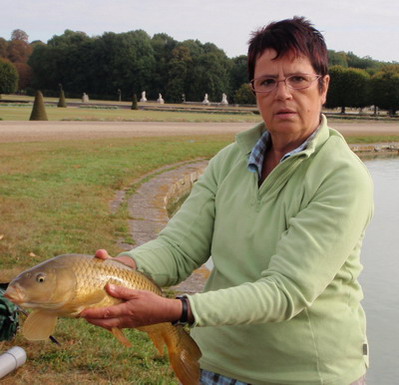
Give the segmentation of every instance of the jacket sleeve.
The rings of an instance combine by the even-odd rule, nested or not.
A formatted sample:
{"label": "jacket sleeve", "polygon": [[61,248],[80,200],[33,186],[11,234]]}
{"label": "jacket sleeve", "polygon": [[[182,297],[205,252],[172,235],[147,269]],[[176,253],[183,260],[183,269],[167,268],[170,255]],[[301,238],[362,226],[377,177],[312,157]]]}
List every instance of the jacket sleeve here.
{"label": "jacket sleeve", "polygon": [[371,218],[373,210],[373,189],[371,179],[363,165],[359,167],[343,167],[326,172],[321,168],[313,171],[325,174],[313,195],[297,215],[289,219],[287,230],[281,236],[277,244],[276,250],[267,269],[263,271],[259,280],[242,284],[234,287],[189,296],[191,307],[198,326],[253,324],[289,320],[306,308],[311,306],[333,281],[351,255],[358,259],[365,230]]}

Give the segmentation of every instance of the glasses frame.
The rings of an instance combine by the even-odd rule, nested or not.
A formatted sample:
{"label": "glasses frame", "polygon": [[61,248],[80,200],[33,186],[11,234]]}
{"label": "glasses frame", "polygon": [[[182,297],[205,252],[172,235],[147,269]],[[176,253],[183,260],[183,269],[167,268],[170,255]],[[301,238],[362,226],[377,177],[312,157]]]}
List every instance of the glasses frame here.
{"label": "glasses frame", "polygon": [[[259,79],[266,78],[265,76],[261,76],[253,79],[250,81],[250,85],[253,92],[256,93],[262,93],[260,94],[270,93],[274,91],[278,88],[278,84],[283,81],[285,85],[288,89],[293,90],[301,90],[309,88],[316,80],[318,80],[323,77],[323,75],[313,74],[304,74],[300,73],[302,74],[295,74],[288,76],[283,79],[279,80],[275,79],[276,81],[274,88],[268,91],[256,91],[255,88],[254,82]],[[286,83],[287,79],[297,76],[302,76],[300,75],[309,76],[313,76],[314,78],[310,81],[308,85],[303,87],[298,88],[294,88],[288,84]]]}

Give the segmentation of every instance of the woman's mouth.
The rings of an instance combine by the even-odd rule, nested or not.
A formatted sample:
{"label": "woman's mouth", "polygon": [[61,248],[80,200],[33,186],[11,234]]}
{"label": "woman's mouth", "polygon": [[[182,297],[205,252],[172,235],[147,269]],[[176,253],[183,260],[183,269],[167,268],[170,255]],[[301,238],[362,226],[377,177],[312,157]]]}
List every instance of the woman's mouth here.
{"label": "woman's mouth", "polygon": [[296,112],[290,109],[284,109],[277,111],[275,115],[280,118],[290,118],[297,114],[296,113]]}

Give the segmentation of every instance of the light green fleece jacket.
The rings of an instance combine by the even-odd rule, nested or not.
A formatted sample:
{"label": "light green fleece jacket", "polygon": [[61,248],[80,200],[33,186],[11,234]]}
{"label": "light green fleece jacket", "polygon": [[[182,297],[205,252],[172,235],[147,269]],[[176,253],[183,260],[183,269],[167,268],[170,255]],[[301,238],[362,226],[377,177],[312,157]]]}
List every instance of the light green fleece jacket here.
{"label": "light green fleece jacket", "polygon": [[204,174],[195,185],[189,198],[156,239],[127,253],[135,259],[140,270],[150,275],[162,286],[173,285],[183,280],[212,255],[214,267],[204,292],[188,296],[196,322],[191,334],[202,349],[201,367],[255,385],[283,384],[288,385],[347,385],[364,375],[368,360],[366,350],[365,315],[360,304],[363,294],[357,279],[362,269],[359,257],[363,236],[373,212],[373,189],[371,179],[365,166],[351,150],[338,132],[329,128],[323,115],[320,129],[306,149],[281,162],[258,188],[257,173],[249,172],[247,165],[249,154],[265,128],[263,124],[237,135],[236,142],[223,149],[211,160]]}

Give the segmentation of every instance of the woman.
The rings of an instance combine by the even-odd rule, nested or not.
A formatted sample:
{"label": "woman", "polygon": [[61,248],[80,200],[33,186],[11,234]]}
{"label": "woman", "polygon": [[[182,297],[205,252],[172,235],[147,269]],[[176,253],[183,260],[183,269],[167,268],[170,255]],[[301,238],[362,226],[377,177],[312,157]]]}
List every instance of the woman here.
{"label": "woman", "polygon": [[[249,47],[249,74],[263,122],[252,129],[237,135],[236,142],[225,148],[211,160],[203,177],[196,183],[190,196],[180,210],[156,239],[129,252],[122,253],[118,258],[153,277],[162,286],[173,285],[183,280],[212,255],[215,266],[203,293],[186,296],[189,314],[183,314],[193,326],[191,334],[201,348],[202,384],[271,384],[336,385],[363,384],[368,362],[364,312],[360,304],[362,291],[357,279],[361,269],[359,257],[365,230],[371,218],[373,209],[372,184],[366,168],[352,152],[341,135],[327,126],[327,119],[321,113],[329,85],[327,50],[322,36],[305,18],[295,18],[271,24],[253,34]],[[150,323],[178,320],[182,313],[182,301],[178,299],[165,299],[146,292],[111,287],[110,293],[127,301],[113,308],[87,310],[83,314],[88,321],[103,327],[135,327]],[[105,250],[98,250],[97,257],[109,258]]]}

